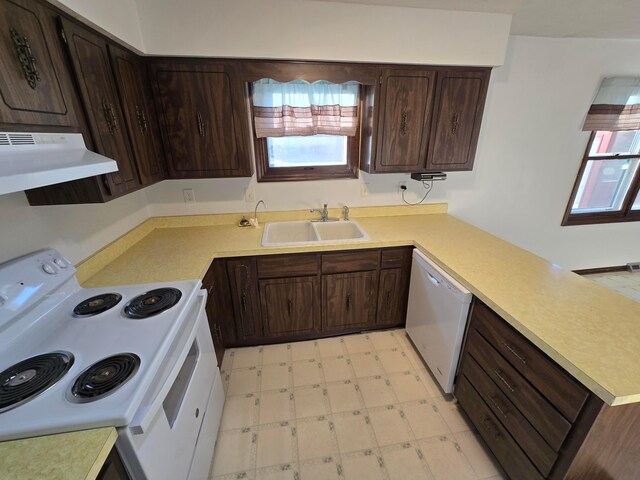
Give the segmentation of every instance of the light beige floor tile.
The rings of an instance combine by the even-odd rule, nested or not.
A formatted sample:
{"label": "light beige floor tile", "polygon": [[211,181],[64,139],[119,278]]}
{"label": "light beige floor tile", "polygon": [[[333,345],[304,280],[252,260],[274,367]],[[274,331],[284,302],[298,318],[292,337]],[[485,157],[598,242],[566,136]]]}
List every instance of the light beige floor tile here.
{"label": "light beige floor tile", "polygon": [[360,394],[358,385],[350,381],[345,381],[343,382],[339,382],[327,384],[326,388],[330,402],[331,412],[336,413],[363,409],[364,405]]}
{"label": "light beige floor tile", "polygon": [[258,423],[258,405],[256,405],[258,398],[255,394],[248,394],[237,396],[230,396],[226,397],[222,415],[220,429],[227,430],[253,426]]}
{"label": "light beige floor tile", "polygon": [[350,480],[383,480],[386,476],[386,472],[383,466],[383,460],[373,452],[368,451],[364,453],[358,453],[342,456],[342,465],[345,479]]}
{"label": "light beige floor tile", "polygon": [[375,332],[369,334],[369,339],[378,353],[379,351],[389,349],[398,348],[402,346],[397,340],[395,336],[391,331],[387,331],[383,332]]}
{"label": "light beige floor tile", "polygon": [[385,467],[391,480],[433,480],[434,478],[425,462],[420,457],[414,444],[408,442],[401,445],[395,445],[380,448]]}
{"label": "light beige floor tile", "polygon": [[419,442],[420,448],[431,471],[437,480],[471,480],[476,478],[475,474],[468,461],[460,449],[456,447],[456,443],[446,436],[440,436],[423,440]]}
{"label": "light beige floor tile", "polygon": [[440,414],[436,410],[433,404],[425,400],[401,404],[402,410],[416,439],[419,439],[442,435],[450,433],[450,429]]}
{"label": "light beige floor tile", "polygon": [[257,446],[257,461],[256,466],[259,468],[267,466],[286,464],[294,462],[296,458],[295,437],[292,431],[292,426],[288,421],[278,424],[261,426],[258,431]]}
{"label": "light beige floor tile", "polygon": [[412,435],[398,409],[393,406],[381,407],[373,409],[369,409],[368,415],[375,434],[378,445],[380,446],[404,443],[408,442],[412,440]]}
{"label": "light beige floor tile", "polygon": [[258,374],[259,370],[255,368],[251,369],[232,370],[230,375],[228,389],[227,387],[226,394],[230,396],[257,392],[259,389],[259,378]]}
{"label": "light beige floor tile", "polygon": [[261,373],[261,390],[264,391],[288,388],[292,385],[292,381],[291,372],[292,370],[290,365],[286,363],[282,363],[280,364],[272,364],[263,366]]}
{"label": "light beige floor tile", "polygon": [[303,461],[300,462],[300,474],[301,480],[338,480],[342,479],[338,472],[338,466],[335,462],[335,458],[328,458]]}
{"label": "light beige floor tile", "polygon": [[467,431],[472,429],[471,424],[467,422],[457,404],[454,400],[447,400],[441,397],[434,397],[432,400],[436,406],[440,414],[447,424],[453,433]]}
{"label": "light beige floor tile", "polygon": [[342,454],[353,451],[359,451],[376,447],[375,439],[369,423],[368,416],[360,412],[357,414],[349,412],[344,413],[333,416],[333,421],[340,452]]}
{"label": "light beige floor tile", "polygon": [[399,343],[405,346],[411,346],[411,342],[408,337],[406,333],[406,330],[402,329],[394,330],[394,334]]}
{"label": "light beige floor tile", "polygon": [[414,368],[405,353],[398,348],[391,350],[386,350],[378,352],[378,356],[383,366],[384,370],[388,373],[411,371]]}
{"label": "light beige floor tile", "polygon": [[251,470],[255,468],[256,456],[256,443],[255,431],[252,429],[234,430],[220,433],[215,447],[213,465],[213,474],[217,476],[237,472],[241,472]]}
{"label": "light beige floor tile", "polygon": [[478,478],[483,479],[500,475],[500,471],[495,462],[490,452],[488,452],[478,436],[472,431],[456,433],[454,436],[463,453],[470,463]]}
{"label": "light beige floor tile", "polygon": [[369,408],[388,405],[396,403],[396,398],[390,382],[381,376],[377,376],[360,379],[358,382],[361,394],[366,407]]}
{"label": "light beige floor tile", "polygon": [[323,383],[322,371],[320,363],[314,360],[308,360],[303,362],[293,363],[293,383],[295,387],[307,385],[319,384]]}
{"label": "light beige floor tile", "polygon": [[232,367],[232,363],[235,349],[227,349],[224,354],[222,363],[220,366],[220,370],[223,371],[230,371]]}
{"label": "light beige floor tile", "polygon": [[416,371],[420,380],[427,391],[430,397],[440,397],[444,395],[444,394],[438,383],[430,372],[423,368],[424,369],[417,369]]}
{"label": "light beige floor tile", "polygon": [[406,402],[429,398],[432,397],[425,388],[414,370],[409,372],[399,373],[389,375],[388,378],[394,390],[399,402]]}
{"label": "light beige floor tile", "polygon": [[276,345],[269,345],[263,347],[262,358],[262,365],[285,363],[291,362],[291,349],[289,345],[285,344],[278,344]]}
{"label": "light beige floor tile", "polygon": [[304,342],[296,342],[291,344],[291,357],[294,362],[298,361],[311,359],[319,357],[319,353],[316,349],[315,341],[306,341]]}
{"label": "light beige floor tile", "polygon": [[248,347],[236,349],[234,354],[232,368],[235,369],[241,368],[256,367],[260,365],[260,347]]}
{"label": "light beige floor tile", "polygon": [[349,354],[363,353],[367,352],[371,352],[375,349],[372,344],[369,340],[367,335],[351,335],[343,337]]}
{"label": "light beige floor tile", "polygon": [[255,471],[255,480],[298,480],[298,474],[297,476],[298,469],[297,464],[284,464],[275,466],[261,468]]}
{"label": "light beige floor tile", "polygon": [[330,457],[338,453],[338,449],[337,440],[333,431],[334,427],[331,418],[331,417],[321,416],[297,421],[298,457],[300,461],[316,458],[323,458]]}
{"label": "light beige floor tile", "polygon": [[384,373],[382,366],[378,359],[377,355],[369,353],[370,354],[358,354],[350,356],[351,364],[355,374],[359,378],[367,377],[376,375],[380,375]]}
{"label": "light beige floor tile", "polygon": [[239,473],[241,474],[235,473],[226,475],[216,476],[210,476],[209,478],[212,480],[238,480],[239,477],[243,480],[255,480],[255,469],[254,471],[250,471]]}
{"label": "light beige floor tile", "polygon": [[318,340],[318,349],[322,357],[332,357],[344,355],[348,353],[345,346],[344,337],[333,337],[335,338],[330,338]]}
{"label": "light beige floor tile", "polygon": [[414,369],[425,369],[426,366],[420,354],[412,347],[405,347],[403,350],[405,354],[409,360]]}
{"label": "light beige floor tile", "polygon": [[294,389],[294,397],[296,413],[296,418],[301,418],[324,415],[330,413],[331,410],[327,393],[325,389],[318,385],[319,386],[310,386]]}
{"label": "light beige floor tile", "polygon": [[262,392],[259,404],[259,420],[260,424],[265,424],[289,420],[295,418],[295,412],[293,398],[292,394],[286,389],[278,391]]}
{"label": "light beige floor tile", "polygon": [[338,357],[322,358],[322,368],[326,382],[333,382],[342,380],[346,380],[354,378],[354,374],[350,364],[350,359],[344,356]]}

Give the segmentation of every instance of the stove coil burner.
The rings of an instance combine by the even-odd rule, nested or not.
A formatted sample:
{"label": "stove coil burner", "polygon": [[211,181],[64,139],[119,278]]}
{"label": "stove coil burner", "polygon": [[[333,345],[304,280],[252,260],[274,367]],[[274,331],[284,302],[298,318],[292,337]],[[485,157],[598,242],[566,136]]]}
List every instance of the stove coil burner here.
{"label": "stove coil burner", "polygon": [[31,400],[52,386],[62,378],[73,365],[74,357],[70,352],[59,351],[35,356],[24,360],[5,370],[0,375],[0,413],[7,411]]}
{"label": "stove coil burner", "polygon": [[142,319],[156,315],[174,306],[180,299],[183,293],[179,290],[174,288],[159,288],[147,292],[134,298],[125,305],[124,309],[124,313],[127,317],[135,319]]}
{"label": "stove coil burner", "polygon": [[105,293],[87,299],[78,304],[73,311],[73,315],[77,317],[86,317],[93,316],[106,311],[112,308],[118,304],[123,297],[117,293]]}
{"label": "stove coil burner", "polygon": [[74,401],[82,403],[94,401],[114,392],[126,383],[137,371],[141,362],[137,355],[129,353],[121,353],[104,359],[94,364],[82,372],[74,383],[71,392]]}

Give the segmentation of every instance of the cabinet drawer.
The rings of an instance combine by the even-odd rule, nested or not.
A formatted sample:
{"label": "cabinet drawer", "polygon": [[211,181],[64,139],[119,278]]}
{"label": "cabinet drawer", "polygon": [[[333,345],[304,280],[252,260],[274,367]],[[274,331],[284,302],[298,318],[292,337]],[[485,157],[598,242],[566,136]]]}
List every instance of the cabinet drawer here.
{"label": "cabinet drawer", "polygon": [[467,351],[477,362],[512,403],[517,407],[555,451],[559,450],[567,434],[571,428],[571,424],[520,374],[474,329],[470,329],[467,341]]}
{"label": "cabinet drawer", "polygon": [[381,268],[399,268],[404,266],[411,251],[411,248],[403,247],[401,248],[383,249],[381,255]]}
{"label": "cabinet drawer", "polygon": [[542,473],[547,477],[558,456],[555,452],[532,426],[529,422],[492,381],[473,358],[467,354],[463,364],[462,373],[475,389],[494,414],[510,433],[523,450]]}
{"label": "cabinet drawer", "polygon": [[318,274],[320,265],[320,254],[293,254],[291,255],[280,255],[262,256],[257,258],[258,277],[262,278],[270,278],[295,276],[314,275]]}
{"label": "cabinet drawer", "polygon": [[378,268],[380,259],[380,250],[368,250],[364,251],[343,252],[335,253],[322,254],[322,273],[340,273],[362,271],[374,270]]}
{"label": "cabinet drawer", "polygon": [[504,321],[485,305],[476,300],[471,317],[472,326],[477,329],[488,342],[495,348],[565,416],[569,421],[574,422],[588,396],[588,392],[544,354],[508,325]]}
{"label": "cabinet drawer", "polygon": [[459,402],[492,452],[497,458],[509,477],[513,479],[542,480],[544,478],[516,443],[508,432],[487,406],[479,395],[464,376],[460,376],[454,392]]}

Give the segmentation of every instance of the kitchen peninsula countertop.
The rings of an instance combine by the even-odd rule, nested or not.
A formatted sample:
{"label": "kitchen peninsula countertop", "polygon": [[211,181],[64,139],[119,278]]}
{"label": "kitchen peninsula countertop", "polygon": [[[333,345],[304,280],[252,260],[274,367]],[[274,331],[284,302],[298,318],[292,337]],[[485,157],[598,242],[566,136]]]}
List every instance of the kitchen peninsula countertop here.
{"label": "kitchen peninsula countertop", "polygon": [[[382,207],[352,208],[352,216],[369,235],[370,241],[279,248],[260,246],[263,228],[238,228],[236,224],[241,215],[208,215],[185,217],[157,217],[151,219],[80,265],[78,275],[83,285],[89,287],[202,278],[214,257],[225,257],[413,245],[427,255],[577,379],[609,405],[640,402],[640,304],[484,231],[445,213],[446,205],[439,204],[420,207]],[[311,218],[309,212],[268,212],[259,214],[261,222],[289,219]],[[333,216],[340,214],[338,209],[329,213]]]}

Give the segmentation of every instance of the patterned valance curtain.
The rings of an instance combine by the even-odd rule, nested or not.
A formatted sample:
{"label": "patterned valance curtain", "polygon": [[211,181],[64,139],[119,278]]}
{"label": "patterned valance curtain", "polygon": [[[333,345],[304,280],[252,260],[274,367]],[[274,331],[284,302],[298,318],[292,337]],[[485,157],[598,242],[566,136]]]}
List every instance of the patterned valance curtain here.
{"label": "patterned valance curtain", "polygon": [[253,105],[254,123],[257,137],[305,136],[319,134],[350,136],[356,135],[358,127],[358,103],[359,85],[356,81],[338,84],[325,81],[310,83],[300,80],[283,83],[268,79],[263,79],[253,83]]}
{"label": "patterned valance curtain", "polygon": [[610,77],[604,79],[588,112],[582,131],[596,131],[600,130],[609,131],[640,130],[640,78],[630,77]]}

